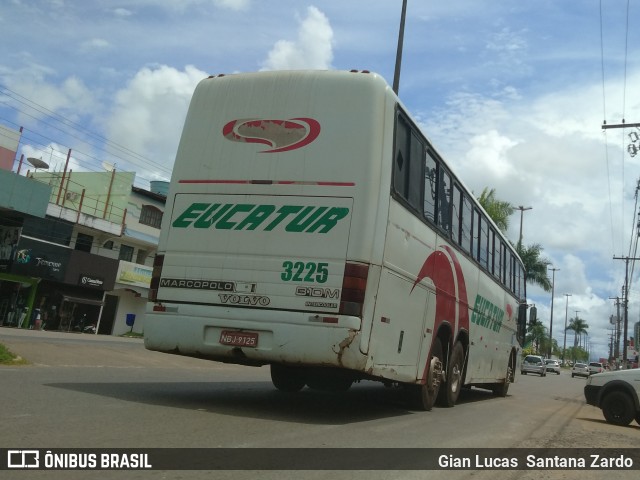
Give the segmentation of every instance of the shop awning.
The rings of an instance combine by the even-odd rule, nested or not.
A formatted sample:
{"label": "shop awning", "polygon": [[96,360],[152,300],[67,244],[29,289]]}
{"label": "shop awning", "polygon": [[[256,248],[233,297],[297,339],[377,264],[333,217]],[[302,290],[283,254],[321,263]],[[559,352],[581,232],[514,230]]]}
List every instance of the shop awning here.
{"label": "shop awning", "polygon": [[68,296],[64,295],[62,299],[64,303],[65,302],[84,304],[90,305],[101,306],[105,303],[101,300],[90,299],[81,297],[76,297]]}

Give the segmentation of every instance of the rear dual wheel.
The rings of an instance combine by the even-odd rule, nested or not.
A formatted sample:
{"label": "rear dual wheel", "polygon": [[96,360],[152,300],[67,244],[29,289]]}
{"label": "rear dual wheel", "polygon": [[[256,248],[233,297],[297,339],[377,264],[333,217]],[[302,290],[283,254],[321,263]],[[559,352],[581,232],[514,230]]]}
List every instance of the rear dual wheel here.
{"label": "rear dual wheel", "polygon": [[420,410],[429,411],[433,408],[440,389],[442,375],[443,361],[443,354],[442,345],[440,339],[436,338],[433,343],[430,354],[429,360],[427,364],[427,372],[425,385],[408,385],[409,400],[413,407]]}
{"label": "rear dual wheel", "polygon": [[445,380],[441,386],[438,397],[438,405],[446,407],[453,407],[457,401],[463,385],[464,350],[461,342],[457,341],[454,345],[447,363],[447,367]]}
{"label": "rear dual wheel", "polygon": [[502,383],[497,383],[493,385],[492,390],[494,396],[502,397],[506,397],[507,395],[510,384],[514,381],[515,377],[514,373],[515,365],[515,361],[513,355],[509,359],[505,381]]}

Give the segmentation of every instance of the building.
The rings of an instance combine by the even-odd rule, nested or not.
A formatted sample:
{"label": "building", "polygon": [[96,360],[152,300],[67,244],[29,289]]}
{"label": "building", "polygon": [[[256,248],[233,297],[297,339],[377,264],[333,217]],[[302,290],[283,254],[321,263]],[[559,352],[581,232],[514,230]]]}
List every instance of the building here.
{"label": "building", "polygon": [[141,333],[144,327],[144,311],[166,195],[166,183],[155,181],[151,192],[133,186],[135,172],[34,172],[25,177],[6,170],[0,170],[0,282],[0,324],[25,328],[40,328],[73,332],[94,326],[98,333],[118,335],[130,331]]}

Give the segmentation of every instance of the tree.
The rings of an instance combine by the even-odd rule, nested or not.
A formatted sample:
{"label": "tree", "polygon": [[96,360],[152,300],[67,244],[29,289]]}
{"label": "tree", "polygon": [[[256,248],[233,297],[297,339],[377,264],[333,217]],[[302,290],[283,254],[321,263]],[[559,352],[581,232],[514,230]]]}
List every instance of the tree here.
{"label": "tree", "polygon": [[549,292],[552,288],[552,282],[548,275],[548,267],[551,263],[548,259],[541,257],[542,247],[538,244],[533,244],[528,246],[522,245],[515,247],[524,264],[527,282],[535,284],[541,287],[544,291]]}
{"label": "tree", "polygon": [[488,190],[490,189],[486,186],[478,198],[480,204],[498,227],[501,231],[506,232],[508,228],[509,218],[515,211],[514,207],[508,202],[497,199],[495,195],[495,189]]}
{"label": "tree", "polygon": [[568,326],[567,326],[566,330],[572,330],[574,333],[574,361],[575,359],[575,353],[577,352],[579,343],[583,334],[586,334],[589,326],[584,320],[577,317],[571,319]]}
{"label": "tree", "polygon": [[547,350],[548,338],[545,326],[538,320],[533,321],[535,322],[530,323],[527,329],[529,333],[527,335],[526,340],[531,343],[535,350],[535,354],[539,354],[540,350],[545,351]]}

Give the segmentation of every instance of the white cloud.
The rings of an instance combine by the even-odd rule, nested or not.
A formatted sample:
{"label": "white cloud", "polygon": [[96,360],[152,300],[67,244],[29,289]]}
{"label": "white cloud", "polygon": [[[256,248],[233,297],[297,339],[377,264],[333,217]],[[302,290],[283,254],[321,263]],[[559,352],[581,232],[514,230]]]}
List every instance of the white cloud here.
{"label": "white cloud", "polygon": [[14,71],[0,77],[5,85],[13,92],[11,96],[16,98],[10,102],[19,106],[18,110],[20,113],[17,120],[23,125],[29,125],[38,120],[47,117],[53,112],[73,121],[83,114],[95,114],[99,108],[97,104],[94,92],[88,88],[82,79],[74,75],[65,78],[58,84],[53,83],[47,79],[55,73],[48,67],[32,64],[28,68]]}
{"label": "white cloud", "polygon": [[[116,94],[114,108],[107,122],[108,139],[135,152],[145,152],[145,157],[163,169],[164,177],[168,177],[167,172],[172,166],[187,109],[196,85],[201,80],[207,77],[206,73],[192,66],[186,66],[183,72],[171,67],[164,65],[158,67],[140,69],[128,85]],[[148,165],[151,171],[150,175],[154,174],[152,165]]]}
{"label": "white cloud", "polygon": [[117,8],[113,10],[113,12],[116,16],[124,18],[129,17],[133,15],[133,13],[131,10],[123,8]]}
{"label": "white cloud", "polygon": [[94,38],[84,41],[81,45],[81,50],[87,52],[98,50],[103,50],[108,48],[112,45],[106,40],[101,38]]}
{"label": "white cloud", "polygon": [[246,10],[250,4],[250,0],[213,0],[215,5],[222,8],[226,8],[234,10]]}
{"label": "white cloud", "polygon": [[67,163],[67,156],[69,148],[54,142],[44,146],[36,146],[26,143],[21,147],[20,152],[25,159],[21,168],[21,174],[26,174],[27,170],[34,171],[34,168],[25,160],[31,157],[43,160],[48,166],[47,172],[62,172],[66,165],[68,171],[87,171],[86,162],[79,161],[73,151],[69,158],[68,166]]}
{"label": "white cloud", "polygon": [[301,20],[296,41],[279,40],[268,54],[268,58],[263,64],[262,70],[316,69],[330,69],[333,58],[333,31],[327,17],[318,9],[312,6],[307,9],[307,16]]}

